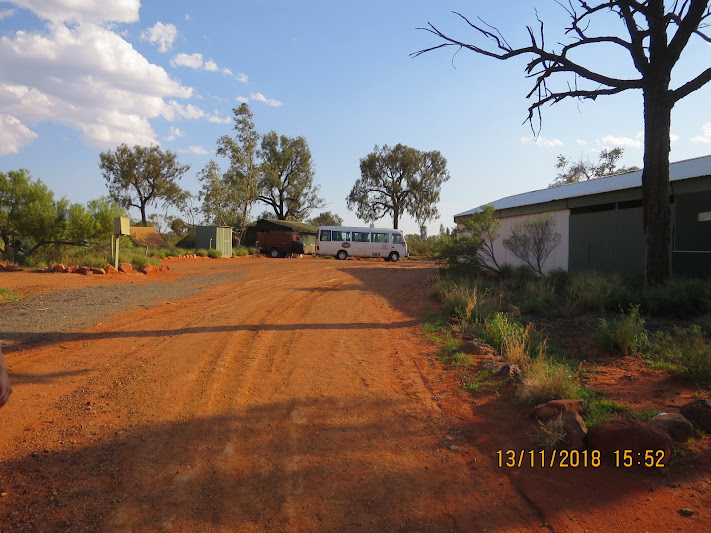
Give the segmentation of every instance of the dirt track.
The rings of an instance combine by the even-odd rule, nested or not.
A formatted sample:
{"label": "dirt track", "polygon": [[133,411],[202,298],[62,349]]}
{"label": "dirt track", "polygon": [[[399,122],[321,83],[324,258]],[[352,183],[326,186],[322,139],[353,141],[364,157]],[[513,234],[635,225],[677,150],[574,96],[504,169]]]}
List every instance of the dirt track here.
{"label": "dirt track", "polygon": [[[56,333],[38,344],[14,346],[7,355],[15,391],[8,406],[0,411],[0,531],[327,531],[496,532],[566,531],[666,531],[682,519],[671,510],[662,530],[644,507],[648,479],[629,484],[609,483],[635,499],[625,502],[599,483],[602,474],[580,483],[582,473],[571,473],[544,490],[550,471],[519,476],[494,464],[494,450],[515,442],[499,433],[502,418],[514,416],[510,408],[478,404],[459,389],[455,373],[442,369],[418,324],[437,305],[429,299],[426,278],[434,272],[431,264],[352,261],[249,259],[171,262],[172,273],[159,279],[161,283],[200,286],[199,278],[218,275],[221,282],[203,285],[200,294],[132,310],[80,331]],[[96,280],[70,275],[13,274],[1,282],[33,294],[71,287],[127,283],[128,277]],[[567,499],[576,484],[582,485],[578,500]],[[155,283],[159,278],[135,277],[137,284]],[[681,522],[692,532],[697,522]],[[613,508],[619,502],[628,516]],[[599,490],[599,502],[588,499]],[[9,303],[0,312],[12,312]]]}
{"label": "dirt track", "polygon": [[[187,263],[172,263],[176,283],[189,274],[205,274],[217,268],[234,270],[235,278],[200,295],[119,316],[83,332],[67,334],[44,345],[8,354],[15,391],[10,405],[0,413],[3,435],[0,453],[3,463],[1,529],[110,531],[222,529],[228,531],[405,531],[540,530],[541,519],[507,487],[480,487],[473,465],[487,464],[458,432],[459,421],[443,413],[426,384],[439,376],[427,355],[432,349],[419,334],[419,322],[431,303],[425,283],[430,269],[412,263],[258,260],[212,262],[201,270]],[[502,514],[504,491],[510,498]]]}

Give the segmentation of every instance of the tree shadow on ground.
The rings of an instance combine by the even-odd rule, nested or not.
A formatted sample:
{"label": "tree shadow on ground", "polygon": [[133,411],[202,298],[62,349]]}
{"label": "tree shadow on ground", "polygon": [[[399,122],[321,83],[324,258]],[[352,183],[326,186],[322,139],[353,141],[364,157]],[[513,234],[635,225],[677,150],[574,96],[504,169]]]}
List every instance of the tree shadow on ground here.
{"label": "tree shadow on ground", "polygon": [[0,531],[137,531],[218,529],[236,531],[378,531],[447,532],[458,529],[467,530],[466,523],[493,531],[527,530],[524,516],[504,511],[503,499],[461,485],[463,461],[453,459],[447,443],[423,435],[423,423],[403,414],[410,402],[352,398],[345,401],[341,398],[298,399],[252,406],[220,416],[148,424],[126,429],[107,427],[100,434],[77,445],[65,440],[52,449],[16,452],[17,457],[0,464],[3,497]]}

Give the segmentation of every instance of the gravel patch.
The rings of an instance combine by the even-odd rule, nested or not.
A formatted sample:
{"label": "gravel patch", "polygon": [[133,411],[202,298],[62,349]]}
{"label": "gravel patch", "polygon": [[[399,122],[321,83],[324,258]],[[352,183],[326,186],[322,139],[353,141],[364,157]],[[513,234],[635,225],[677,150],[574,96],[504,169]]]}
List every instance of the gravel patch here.
{"label": "gravel patch", "polygon": [[173,301],[197,295],[207,289],[227,280],[234,281],[237,276],[233,273],[228,274],[218,273],[205,276],[185,278],[171,282],[160,282],[144,284],[120,284],[64,290],[41,294],[14,302],[0,303],[0,343],[4,345],[22,344],[50,340],[53,335],[59,335],[88,328],[108,317],[123,312],[128,312],[139,307],[147,308],[154,304],[167,301]]}

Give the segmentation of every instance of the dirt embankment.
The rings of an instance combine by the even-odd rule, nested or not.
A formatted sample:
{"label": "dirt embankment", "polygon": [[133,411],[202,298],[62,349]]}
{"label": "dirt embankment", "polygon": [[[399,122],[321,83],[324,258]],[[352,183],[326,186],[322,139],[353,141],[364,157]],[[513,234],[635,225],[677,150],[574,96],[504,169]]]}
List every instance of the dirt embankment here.
{"label": "dirt embankment", "polygon": [[[420,320],[438,306],[428,298],[427,277],[434,272],[431,264],[354,261],[253,259],[171,262],[171,274],[149,280],[125,276],[112,281],[78,281],[75,275],[12,274],[15,291],[35,294],[30,300],[0,305],[0,325],[11,346],[7,356],[15,391],[8,406],[0,411],[0,531],[7,531],[356,531],[670,531],[708,531],[707,496],[699,477],[692,482],[700,508],[689,502],[689,486],[670,487],[663,474],[619,472],[608,468],[561,471],[500,468],[496,459],[496,449],[531,446],[525,435],[529,421],[505,400],[462,393],[455,372],[443,369],[419,329]],[[30,319],[12,319],[15,309],[39,317],[52,297],[52,305],[82,306],[94,318],[70,327],[61,319],[45,330]],[[58,289],[82,290],[93,283],[100,290],[70,293],[76,300],[59,297]],[[86,298],[110,298],[123,304],[88,306]],[[698,511],[694,517],[682,518],[675,510],[688,505]]]}

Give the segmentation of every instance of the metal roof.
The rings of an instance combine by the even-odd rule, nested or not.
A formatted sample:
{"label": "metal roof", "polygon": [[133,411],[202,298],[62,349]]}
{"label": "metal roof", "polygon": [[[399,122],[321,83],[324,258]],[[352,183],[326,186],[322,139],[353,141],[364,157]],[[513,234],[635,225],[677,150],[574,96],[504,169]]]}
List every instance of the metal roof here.
{"label": "metal roof", "polygon": [[[539,204],[571,198],[640,187],[642,186],[642,170],[638,170],[621,174],[555,187],[532,191],[502,198],[500,199],[455,215],[455,217],[465,216],[480,211],[484,205],[491,205],[497,210]],[[670,163],[670,181],[675,181],[711,175],[711,155],[682,161]]]}
{"label": "metal roof", "polygon": [[[271,219],[259,219],[256,224],[258,231],[262,231],[270,229],[280,229],[283,231],[286,229],[300,233],[311,234],[316,234],[318,228],[312,225],[304,223],[292,221]],[[273,226],[277,226],[277,228],[273,228]]]}

